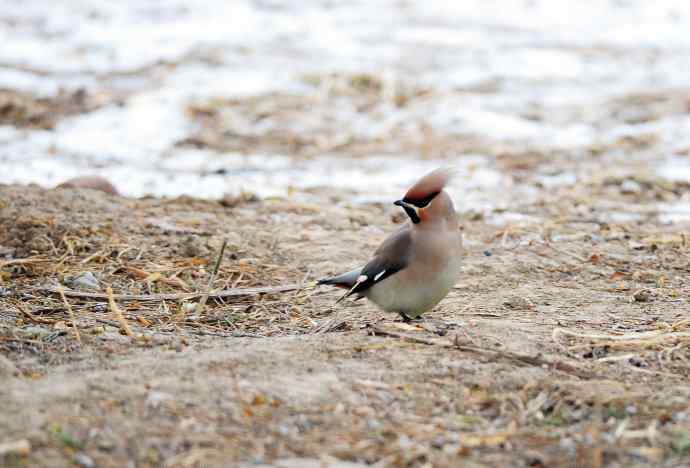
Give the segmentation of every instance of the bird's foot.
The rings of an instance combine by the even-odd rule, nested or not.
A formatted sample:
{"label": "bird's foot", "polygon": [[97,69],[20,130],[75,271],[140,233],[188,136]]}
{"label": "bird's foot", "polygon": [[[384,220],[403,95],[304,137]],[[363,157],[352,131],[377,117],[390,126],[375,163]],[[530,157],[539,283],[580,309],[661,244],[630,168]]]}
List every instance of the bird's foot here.
{"label": "bird's foot", "polygon": [[400,312],[399,313],[400,317],[401,317],[403,322],[406,323],[415,322],[419,322],[423,320],[420,316],[414,317],[410,317],[405,314],[406,313]]}

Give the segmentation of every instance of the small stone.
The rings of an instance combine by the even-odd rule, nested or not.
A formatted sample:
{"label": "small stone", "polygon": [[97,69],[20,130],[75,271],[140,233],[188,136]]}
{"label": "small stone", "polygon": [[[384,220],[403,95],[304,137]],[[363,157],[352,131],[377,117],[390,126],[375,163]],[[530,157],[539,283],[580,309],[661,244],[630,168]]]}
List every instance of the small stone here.
{"label": "small stone", "polygon": [[621,193],[626,194],[638,194],[642,193],[643,189],[639,183],[631,179],[627,179],[622,182],[621,187]]}
{"label": "small stone", "polygon": [[638,457],[646,460],[652,462],[658,463],[662,461],[664,457],[664,453],[663,449],[659,448],[651,447],[641,447],[639,448],[632,449],[630,453]]}
{"label": "small stone", "polygon": [[20,440],[5,442],[0,444],[0,456],[11,455],[27,456],[31,451],[31,446],[30,442],[26,439],[20,439]]}
{"label": "small stone", "polygon": [[79,466],[86,468],[91,468],[95,466],[95,462],[94,461],[91,457],[86,454],[82,452],[79,452],[75,454],[74,459],[75,463]]}
{"label": "small stone", "polygon": [[109,438],[103,438],[99,440],[98,439],[97,446],[100,450],[108,452],[113,450],[117,445],[115,441]]}
{"label": "small stone", "polygon": [[100,289],[100,284],[98,280],[92,272],[88,271],[87,272],[83,272],[76,276],[71,278],[66,279],[67,285],[71,287],[77,289],[93,289],[97,290]]}
{"label": "small stone", "polygon": [[[7,247],[0,245],[0,257],[3,257],[9,260],[11,259],[14,254],[16,249]],[[0,207],[3,207],[2,203],[1,205],[0,203]]]}
{"label": "small stone", "polygon": [[49,329],[43,327],[37,326],[31,326],[17,330],[17,333],[21,335],[26,338],[33,339],[42,339],[48,336],[52,333]]}
{"label": "small stone", "polygon": [[641,289],[633,293],[631,302],[651,302],[653,299],[654,293],[649,289]]}
{"label": "small stone", "polygon": [[574,450],[576,447],[576,443],[570,438],[562,438],[559,442],[559,446],[563,449],[570,451]]}
{"label": "small stone", "polygon": [[173,399],[173,396],[167,393],[163,392],[155,391],[151,391],[148,396],[145,403],[147,408],[156,409],[160,407],[163,404]]}
{"label": "small stone", "polygon": [[511,309],[534,309],[534,304],[529,299],[521,296],[511,296],[504,301],[503,305]]}

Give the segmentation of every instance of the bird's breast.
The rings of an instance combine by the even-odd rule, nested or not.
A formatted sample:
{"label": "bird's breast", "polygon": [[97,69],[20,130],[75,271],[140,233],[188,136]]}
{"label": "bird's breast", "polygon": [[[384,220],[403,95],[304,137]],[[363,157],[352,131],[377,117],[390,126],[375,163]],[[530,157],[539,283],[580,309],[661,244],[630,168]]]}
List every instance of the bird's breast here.
{"label": "bird's breast", "polygon": [[410,317],[416,317],[431,309],[443,299],[456,283],[460,270],[462,258],[459,236],[457,239],[447,239],[449,243],[445,245],[435,243],[436,249],[426,249],[420,248],[417,254],[408,267],[373,286],[368,290],[366,296],[384,310],[392,312],[401,312]]}

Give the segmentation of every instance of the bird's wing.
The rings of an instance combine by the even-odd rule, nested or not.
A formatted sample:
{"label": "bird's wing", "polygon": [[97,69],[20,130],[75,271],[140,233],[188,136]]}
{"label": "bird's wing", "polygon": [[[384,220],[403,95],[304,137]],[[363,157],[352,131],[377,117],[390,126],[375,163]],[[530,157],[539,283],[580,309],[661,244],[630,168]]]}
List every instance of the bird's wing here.
{"label": "bird's wing", "polygon": [[386,239],[375,252],[374,257],[363,267],[355,285],[348,292],[345,297],[357,293],[362,293],[374,285],[382,281],[392,275],[406,268],[409,262],[412,239],[411,230],[409,225],[405,225]]}

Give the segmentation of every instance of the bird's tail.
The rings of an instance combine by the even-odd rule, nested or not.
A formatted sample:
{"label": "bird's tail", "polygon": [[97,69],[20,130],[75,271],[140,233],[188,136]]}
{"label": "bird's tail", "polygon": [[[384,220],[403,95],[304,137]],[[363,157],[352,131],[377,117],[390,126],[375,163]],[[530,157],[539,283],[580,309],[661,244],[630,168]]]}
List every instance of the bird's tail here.
{"label": "bird's tail", "polygon": [[349,289],[353,287],[357,282],[358,279],[361,274],[362,269],[361,267],[343,274],[327,278],[322,279],[317,282],[318,285],[330,285],[342,288]]}

